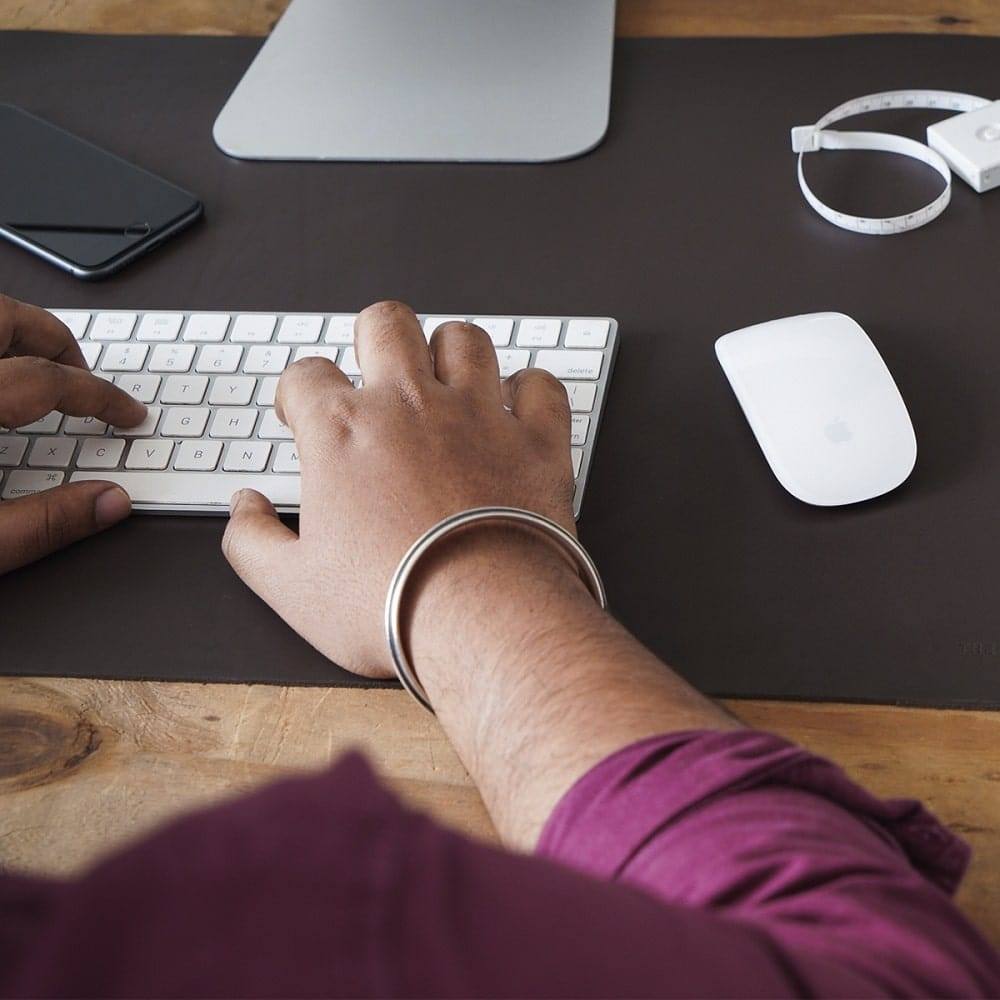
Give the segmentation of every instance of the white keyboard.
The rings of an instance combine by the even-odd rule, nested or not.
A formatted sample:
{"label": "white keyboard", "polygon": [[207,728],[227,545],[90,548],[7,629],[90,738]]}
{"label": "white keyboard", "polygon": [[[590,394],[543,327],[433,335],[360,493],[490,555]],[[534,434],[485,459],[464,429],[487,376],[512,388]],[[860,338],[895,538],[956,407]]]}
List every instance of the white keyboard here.
{"label": "white keyboard", "polygon": [[[331,359],[358,385],[361,377],[353,345],[355,314],[89,311],[52,309],[77,339],[90,368],[148,405],[148,418],[138,428],[116,429],[91,418],[73,418],[54,412],[27,426],[0,432],[0,498],[9,500],[69,482],[98,478],[118,483],[129,493],[137,510],[186,513],[225,513],[233,492],[249,486],[267,495],[280,511],[297,511],[300,493],[299,459],[291,431],[277,419],[273,402],[279,376],[286,366],[303,356],[318,355]],[[614,319],[504,316],[420,316],[427,337],[440,324],[451,319],[470,319],[488,331],[496,350],[502,377],[526,367],[544,368],[558,377],[567,388],[572,408],[571,454],[576,484],[574,512],[578,517],[617,344],[617,324]]]}

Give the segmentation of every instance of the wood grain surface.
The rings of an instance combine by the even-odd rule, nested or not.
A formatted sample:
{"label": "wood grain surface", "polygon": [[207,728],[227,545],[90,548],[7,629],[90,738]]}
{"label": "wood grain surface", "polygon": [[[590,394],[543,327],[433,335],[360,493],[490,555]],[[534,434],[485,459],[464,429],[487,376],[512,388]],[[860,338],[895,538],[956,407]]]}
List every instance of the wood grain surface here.
{"label": "wood grain surface", "polygon": [[[399,691],[0,678],[0,868],[57,874],[74,872],[181,811],[237,794],[280,775],[324,765],[348,747],[360,747],[402,796],[458,828],[487,839],[495,836],[478,795],[436,723]],[[959,902],[1000,945],[1000,713],[914,710],[874,706],[741,702],[730,705],[748,723],[776,731],[835,759],[876,794],[919,797],[955,830],[967,837],[977,852]],[[993,0],[907,0],[895,3],[876,0],[619,0],[618,30],[620,35],[793,35],[906,31],[1000,35],[1000,4]],[[285,8],[287,0],[0,0],[0,28],[123,33],[266,34]]]}
{"label": "wood grain surface", "polygon": [[[0,678],[0,867],[62,875],[73,872],[179,812],[238,793],[285,774],[324,765],[349,747],[361,748],[393,787],[412,803],[474,836],[495,836],[479,796],[436,722],[401,691]],[[730,707],[748,723],[778,732],[840,762],[851,775],[881,796],[917,796],[972,844],[977,854],[959,901],[1000,944],[1000,713],[946,711],[768,702],[731,702]]]}
{"label": "wood grain surface", "polygon": [[[792,35],[893,32],[1000,34],[1000,4],[991,0],[785,0],[618,0],[618,33],[623,36]],[[0,27],[112,33],[266,35],[287,5],[288,0],[0,0]]]}

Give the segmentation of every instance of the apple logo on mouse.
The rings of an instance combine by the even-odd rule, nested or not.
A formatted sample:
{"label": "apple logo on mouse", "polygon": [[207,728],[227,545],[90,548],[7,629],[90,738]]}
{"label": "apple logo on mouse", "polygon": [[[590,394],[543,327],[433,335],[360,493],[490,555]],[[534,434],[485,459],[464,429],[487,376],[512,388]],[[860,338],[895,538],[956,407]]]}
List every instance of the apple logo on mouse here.
{"label": "apple logo on mouse", "polygon": [[847,422],[838,417],[826,425],[824,429],[826,437],[833,443],[838,445],[847,442],[851,440],[853,436],[852,432]]}

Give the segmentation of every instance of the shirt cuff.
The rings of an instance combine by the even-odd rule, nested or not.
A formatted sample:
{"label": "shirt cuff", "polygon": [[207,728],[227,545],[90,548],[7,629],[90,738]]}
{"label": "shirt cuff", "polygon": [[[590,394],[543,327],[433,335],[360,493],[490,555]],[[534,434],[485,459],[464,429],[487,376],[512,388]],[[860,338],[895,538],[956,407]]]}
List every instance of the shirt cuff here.
{"label": "shirt cuff", "polygon": [[900,851],[918,872],[949,894],[954,894],[969,862],[969,845],[946,829],[921,803],[908,799],[880,800],[850,780],[838,766],[772,734],[751,730],[730,731],[689,731],[651,737],[621,749],[595,766],[572,786],[555,808],[542,833],[535,852],[605,879],[621,878],[633,858],[660,833],[686,815],[719,798],[766,787],[800,790],[839,806]]}

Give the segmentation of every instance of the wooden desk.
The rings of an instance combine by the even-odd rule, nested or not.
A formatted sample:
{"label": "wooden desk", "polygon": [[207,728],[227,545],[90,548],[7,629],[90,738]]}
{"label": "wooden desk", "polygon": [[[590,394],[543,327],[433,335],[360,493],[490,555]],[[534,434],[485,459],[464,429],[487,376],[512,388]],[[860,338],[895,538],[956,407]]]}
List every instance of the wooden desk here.
{"label": "wooden desk", "polygon": [[[474,835],[494,836],[479,797],[436,723],[400,692],[68,680],[0,679],[0,866],[11,869],[65,874],[182,810],[240,792],[280,775],[323,765],[349,746],[362,747],[390,782],[411,801]],[[959,900],[997,944],[1000,938],[1000,713],[912,710],[883,707],[747,701],[729,705],[747,723],[779,732],[835,759],[877,794],[917,796],[974,845],[977,854]],[[935,0],[779,0],[753,5],[737,0],[619,0],[619,32],[626,35],[807,34],[894,31],[1000,34],[1000,7],[992,0],[956,0],[942,11]],[[126,5],[117,0],[0,0],[0,28],[153,33],[256,34],[267,32],[287,3],[283,0],[147,0]]]}

